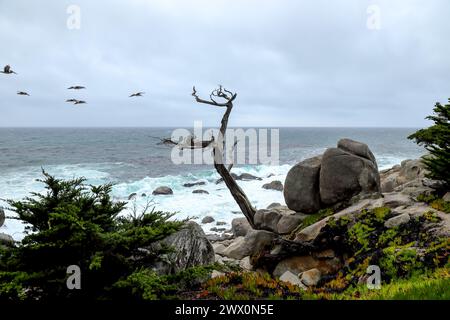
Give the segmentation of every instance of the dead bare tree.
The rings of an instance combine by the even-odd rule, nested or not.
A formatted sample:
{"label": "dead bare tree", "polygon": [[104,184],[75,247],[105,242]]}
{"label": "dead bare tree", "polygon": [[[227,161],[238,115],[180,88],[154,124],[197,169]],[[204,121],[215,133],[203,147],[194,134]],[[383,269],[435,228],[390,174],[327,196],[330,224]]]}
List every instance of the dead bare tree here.
{"label": "dead bare tree", "polygon": [[[213,135],[210,140],[202,141],[203,140],[195,141],[195,137],[191,136],[187,138],[185,142],[175,142],[170,139],[161,139],[161,144],[170,145],[176,145],[181,148],[189,148],[191,149],[212,147],[214,163],[215,168],[225,183],[231,194],[249,223],[253,229],[259,229],[255,224],[254,218],[256,213],[256,209],[252,205],[247,196],[234,179],[230,172],[233,165],[232,161],[226,168],[224,158],[225,140],[229,117],[233,108],[233,103],[236,98],[237,94],[225,89],[221,86],[211,92],[208,100],[199,97],[194,86],[192,94],[196,102],[226,109],[222,117],[218,137],[216,140]],[[281,246],[280,253],[288,255],[293,252],[300,253],[309,253],[317,250],[317,247],[313,244],[297,240],[293,241],[277,233],[274,242]],[[262,261],[278,261],[281,255],[273,255],[269,252],[265,252],[261,257]],[[237,141],[234,142],[231,152],[236,147]]]}
{"label": "dead bare tree", "polygon": [[[223,180],[239,207],[251,226],[255,228],[254,218],[256,210],[252,205],[245,193],[236,182],[230,173],[232,167],[231,163],[228,168],[224,165],[225,161],[224,156],[226,131],[227,129],[229,117],[233,108],[233,103],[237,96],[237,93],[233,93],[221,86],[211,92],[208,100],[200,98],[194,85],[192,95],[198,103],[211,105],[217,107],[226,108],[226,109],[222,117],[221,124],[219,131],[219,136],[216,142],[213,146],[213,150],[214,164],[215,168]],[[237,145],[235,141],[234,146]]]}

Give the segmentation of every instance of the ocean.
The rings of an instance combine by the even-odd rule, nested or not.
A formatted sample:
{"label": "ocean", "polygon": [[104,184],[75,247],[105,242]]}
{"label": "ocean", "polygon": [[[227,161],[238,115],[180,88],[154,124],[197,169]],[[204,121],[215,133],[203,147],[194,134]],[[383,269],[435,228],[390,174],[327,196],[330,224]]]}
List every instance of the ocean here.
{"label": "ocean", "polygon": [[[171,147],[158,145],[159,140],[154,137],[170,137],[174,128],[0,128],[0,207],[7,207],[3,199],[21,199],[30,193],[43,191],[43,185],[35,179],[42,178],[42,168],[59,178],[85,177],[89,184],[97,185],[110,182],[114,183],[113,196],[116,200],[127,201],[130,194],[137,193],[137,198],[129,203],[129,207],[136,205],[141,208],[147,201],[152,200],[157,210],[176,212],[175,218],[182,219],[192,217],[198,222],[205,216],[211,216],[217,221],[226,222],[225,228],[229,228],[232,219],[239,216],[239,210],[224,184],[215,184],[219,177],[212,165],[176,165],[171,162]],[[234,167],[232,171],[238,174],[246,172],[262,178],[262,181],[238,181],[256,208],[264,208],[274,202],[284,203],[282,192],[262,189],[262,184],[275,180],[284,181],[286,174],[293,164],[309,157],[323,153],[327,147],[334,147],[340,138],[349,138],[367,143],[375,155],[380,169],[388,168],[406,159],[418,158],[426,151],[406,138],[417,129],[411,128],[280,128],[279,165],[243,165]],[[18,239],[23,238],[23,226],[19,221],[8,219],[0,230]],[[203,180],[207,184],[197,187],[209,192],[209,194],[192,194],[193,188],[185,188],[182,184]],[[151,196],[153,189],[164,185],[173,189],[174,194],[170,196]],[[208,234],[211,228],[215,227],[215,223],[202,226]],[[6,210],[8,216],[14,214]]]}

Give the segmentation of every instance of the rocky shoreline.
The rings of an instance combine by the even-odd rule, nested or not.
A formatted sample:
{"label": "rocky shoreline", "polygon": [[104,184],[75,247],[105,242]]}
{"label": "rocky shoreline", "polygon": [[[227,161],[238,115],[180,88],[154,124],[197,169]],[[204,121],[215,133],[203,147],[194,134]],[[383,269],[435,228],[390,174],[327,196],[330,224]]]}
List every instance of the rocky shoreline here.
{"label": "rocky shoreline", "polygon": [[[415,229],[409,230],[417,235],[427,233],[430,239],[450,239],[450,215],[417,200],[420,195],[431,195],[440,185],[439,181],[434,181],[425,177],[426,170],[420,160],[407,160],[389,169],[378,172],[375,158],[366,145],[346,139],[339,142],[337,148],[327,150],[323,156],[308,159],[294,166],[286,178],[284,193],[288,206],[273,204],[265,209],[258,210],[255,216],[255,224],[259,230],[253,230],[245,218],[237,218],[233,220],[231,230],[220,235],[207,235],[214,249],[215,261],[220,264],[232,264],[246,271],[267,272],[273,276],[304,288],[317,286],[323,279],[336,277],[339,272],[348,265],[348,252],[339,252],[340,243],[345,248],[343,239],[338,239],[353,226],[361,221],[358,217],[361,213],[374,212],[382,207],[384,213],[379,222],[380,232],[389,233],[407,230],[413,224]],[[331,239],[323,240],[330,222],[348,220],[348,227],[342,235],[336,235]],[[308,221],[315,216],[292,208],[312,212],[326,208],[330,211],[322,218],[318,218],[312,223]],[[425,243],[415,243],[410,247],[417,252],[426,251]],[[214,271],[213,276],[223,275],[218,271]],[[365,275],[361,273],[361,282]],[[317,200],[319,197],[327,201]],[[444,197],[449,198],[448,192]]]}

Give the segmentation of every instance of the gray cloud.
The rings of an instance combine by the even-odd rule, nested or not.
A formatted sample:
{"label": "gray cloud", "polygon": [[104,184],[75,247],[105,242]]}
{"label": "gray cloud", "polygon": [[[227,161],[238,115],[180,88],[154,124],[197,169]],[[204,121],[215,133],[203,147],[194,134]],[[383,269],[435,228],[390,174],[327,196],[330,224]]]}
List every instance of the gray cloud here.
{"label": "gray cloud", "polygon": [[[448,39],[450,2],[443,0],[425,2],[417,0],[387,1],[368,1],[355,0],[336,3],[331,1],[251,0],[242,1],[204,0],[58,1],[0,0],[0,64],[11,64],[20,75],[12,76],[0,75],[0,126],[191,126],[194,120],[203,120],[206,125],[217,125],[222,111],[195,104],[190,95],[193,83],[205,96],[218,82],[239,93],[230,125],[237,126],[422,126],[435,101],[446,101],[450,94],[450,44]],[[381,31],[370,30],[366,27],[367,9],[370,4],[377,4],[381,10]],[[81,30],[68,30],[66,9],[71,3],[81,7]],[[75,107],[65,103],[65,98],[86,98],[88,106]],[[75,84],[87,85],[87,91],[72,93],[65,88]],[[137,90],[147,91],[143,99],[129,99],[128,95]],[[32,97],[15,96],[16,90],[27,90]]]}

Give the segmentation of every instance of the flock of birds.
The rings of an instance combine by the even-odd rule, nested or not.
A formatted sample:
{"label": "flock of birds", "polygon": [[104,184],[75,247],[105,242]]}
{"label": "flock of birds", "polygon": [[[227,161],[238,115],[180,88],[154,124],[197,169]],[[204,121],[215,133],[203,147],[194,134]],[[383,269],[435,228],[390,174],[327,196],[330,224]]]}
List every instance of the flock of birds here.
{"label": "flock of birds", "polygon": [[[18,75],[17,74],[16,72],[12,70],[10,65],[6,65],[0,73],[8,74],[9,75],[14,74]],[[83,104],[87,104],[87,102],[83,100],[73,99],[67,99],[66,102],[71,103],[75,105]],[[79,90],[86,89],[86,87],[78,85],[74,86],[71,86],[66,89],[71,90]],[[132,94],[128,97],[141,97],[146,93],[144,92],[137,92]],[[24,96],[29,96],[31,95],[24,91],[19,91],[18,90],[17,95]]]}

